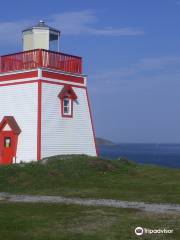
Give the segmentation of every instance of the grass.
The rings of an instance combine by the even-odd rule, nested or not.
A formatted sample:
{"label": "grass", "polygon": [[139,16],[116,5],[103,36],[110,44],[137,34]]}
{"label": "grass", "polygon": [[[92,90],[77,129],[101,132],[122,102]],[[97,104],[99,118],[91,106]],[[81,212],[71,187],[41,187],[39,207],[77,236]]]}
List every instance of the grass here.
{"label": "grass", "polygon": [[102,198],[117,199],[135,201],[174,203],[180,203],[180,170],[176,169],[171,169],[154,166],[151,166],[136,164],[125,159],[109,161],[82,155],[58,156],[50,158],[45,164],[39,163],[17,164],[6,166],[0,166],[0,191],[23,194],[58,195],[71,197],[94,198]]}
{"label": "grass", "polygon": [[[166,239],[171,240],[180,239],[180,215],[175,214],[173,215],[169,215],[161,214],[159,215],[147,213],[131,209],[119,209],[99,207],[85,207],[72,205],[23,203],[8,203],[0,202],[0,239],[13,240],[61,240],[122,240],[151,239],[162,240]],[[172,229],[174,230],[173,234],[167,234],[145,235],[138,237],[134,234],[134,230],[138,225],[144,228],[155,229]]]}
{"label": "grass", "polygon": [[[6,166],[0,166],[0,191],[20,194],[57,195],[72,197],[93,198],[104,198],[152,202],[157,202],[180,203],[180,170],[176,169],[172,169],[136,164],[125,159],[110,161],[81,155],[77,156],[58,156],[48,159],[46,163],[38,162],[40,163],[17,164]],[[0,239],[13,240],[93,240],[129,240],[142,239],[173,240],[180,239],[180,215],[176,213],[172,215],[148,213],[132,209],[119,209],[104,207],[89,207],[73,205],[33,203],[9,203],[0,201]],[[134,233],[134,229],[138,226],[151,229],[174,229],[174,234],[168,234],[144,235],[138,238]]]}

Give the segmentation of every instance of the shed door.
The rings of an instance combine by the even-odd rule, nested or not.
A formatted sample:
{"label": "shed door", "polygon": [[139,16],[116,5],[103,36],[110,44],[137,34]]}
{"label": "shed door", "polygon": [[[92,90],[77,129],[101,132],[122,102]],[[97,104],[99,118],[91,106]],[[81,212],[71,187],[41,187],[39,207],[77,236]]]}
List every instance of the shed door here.
{"label": "shed door", "polygon": [[0,132],[0,164],[11,164],[13,161],[13,157],[15,150],[15,141],[16,137],[13,131],[4,131]]}

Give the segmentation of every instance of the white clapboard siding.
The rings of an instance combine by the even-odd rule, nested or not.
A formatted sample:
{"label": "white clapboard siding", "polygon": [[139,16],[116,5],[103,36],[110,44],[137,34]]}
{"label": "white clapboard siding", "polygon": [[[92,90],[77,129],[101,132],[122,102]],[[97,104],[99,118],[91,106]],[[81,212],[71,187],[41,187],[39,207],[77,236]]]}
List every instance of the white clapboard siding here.
{"label": "white clapboard siding", "polygon": [[38,98],[37,83],[29,83],[25,84],[12,85],[0,87],[0,101],[1,105],[0,110],[0,122],[4,116],[13,116],[17,122],[22,131],[18,137],[17,152],[17,162],[23,161],[27,162],[33,160],[37,160],[37,100]]}
{"label": "white clapboard siding", "polygon": [[41,135],[42,139],[41,146],[42,150],[41,153],[43,158],[49,156],[63,154],[85,154],[95,156],[96,152],[93,135],[93,131],[92,127],[91,122],[86,93],[86,90],[83,88],[72,87],[78,98],[73,104],[73,118],[63,118],[61,115],[61,111],[60,100],[58,97],[58,95],[61,90],[63,86],[59,85],[44,83],[42,85],[42,133]]}

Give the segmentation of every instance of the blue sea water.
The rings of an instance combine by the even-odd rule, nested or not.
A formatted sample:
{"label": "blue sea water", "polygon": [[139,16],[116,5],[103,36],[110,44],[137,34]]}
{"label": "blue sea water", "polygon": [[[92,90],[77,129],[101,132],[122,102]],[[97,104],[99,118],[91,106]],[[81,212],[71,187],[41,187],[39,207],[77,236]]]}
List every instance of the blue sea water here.
{"label": "blue sea water", "polygon": [[176,168],[180,168],[180,144],[117,144],[119,145],[105,146],[99,146],[99,152],[101,157],[114,159],[120,157],[125,157],[136,162],[146,164],[160,165],[161,166]]}

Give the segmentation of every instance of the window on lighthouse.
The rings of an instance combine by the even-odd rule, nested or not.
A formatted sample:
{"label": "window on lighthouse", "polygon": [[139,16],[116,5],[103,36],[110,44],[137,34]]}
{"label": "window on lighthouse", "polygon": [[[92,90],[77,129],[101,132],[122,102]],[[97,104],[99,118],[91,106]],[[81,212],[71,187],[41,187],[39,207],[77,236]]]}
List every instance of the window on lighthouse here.
{"label": "window on lighthouse", "polygon": [[72,116],[72,100],[69,98],[65,97],[63,100],[63,110],[62,108],[63,112],[63,116]]}
{"label": "window on lighthouse", "polygon": [[67,118],[73,118],[73,108],[74,102],[77,98],[77,96],[72,87],[68,85],[65,85],[61,90],[59,94],[58,95],[59,100],[60,98],[61,110],[61,116]]}
{"label": "window on lighthouse", "polygon": [[5,137],[4,140],[4,146],[5,148],[9,148],[11,145],[11,138],[9,137]]}

